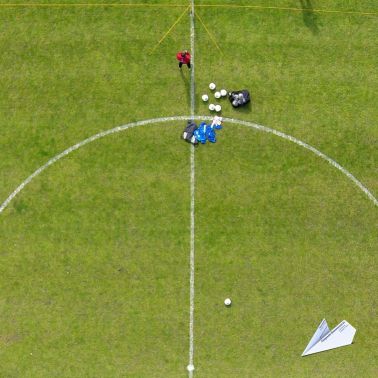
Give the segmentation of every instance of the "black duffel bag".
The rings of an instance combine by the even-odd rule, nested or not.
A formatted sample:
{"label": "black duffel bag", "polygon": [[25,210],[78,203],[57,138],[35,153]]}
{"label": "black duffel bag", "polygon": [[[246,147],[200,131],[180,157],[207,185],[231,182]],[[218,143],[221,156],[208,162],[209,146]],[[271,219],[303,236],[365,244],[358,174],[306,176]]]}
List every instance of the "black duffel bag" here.
{"label": "black duffel bag", "polygon": [[197,127],[196,123],[192,120],[188,120],[187,125],[182,135],[182,138],[186,141],[193,144],[193,145],[197,145],[198,143],[198,142],[194,136],[194,132],[197,128]]}
{"label": "black duffel bag", "polygon": [[235,91],[229,92],[228,96],[231,103],[234,108],[240,107],[245,105],[248,104],[251,100],[250,96],[249,91],[244,89],[245,90]]}

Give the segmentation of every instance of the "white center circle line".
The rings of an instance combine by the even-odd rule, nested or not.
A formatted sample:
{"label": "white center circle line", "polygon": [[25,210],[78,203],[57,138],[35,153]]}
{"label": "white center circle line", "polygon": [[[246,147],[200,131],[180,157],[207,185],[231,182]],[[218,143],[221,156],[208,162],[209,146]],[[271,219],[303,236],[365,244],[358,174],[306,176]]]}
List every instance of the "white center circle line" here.
{"label": "white center circle line", "polygon": [[[0,214],[4,211],[11,202],[30,182],[47,168],[62,158],[76,150],[100,138],[126,130],[130,128],[146,125],[191,119],[198,120],[213,120],[211,116],[194,116],[173,116],[150,119],[134,122],[98,133],[68,148],[52,158],[34,172],[23,181],[8,197],[0,206]],[[335,168],[342,172],[349,179],[378,207],[378,201],[372,193],[351,173],[334,160],[312,146],[294,137],[274,129],[247,121],[224,117],[223,121],[248,127],[260,131],[273,134],[279,137],[292,142],[312,152],[319,157],[325,160]]]}

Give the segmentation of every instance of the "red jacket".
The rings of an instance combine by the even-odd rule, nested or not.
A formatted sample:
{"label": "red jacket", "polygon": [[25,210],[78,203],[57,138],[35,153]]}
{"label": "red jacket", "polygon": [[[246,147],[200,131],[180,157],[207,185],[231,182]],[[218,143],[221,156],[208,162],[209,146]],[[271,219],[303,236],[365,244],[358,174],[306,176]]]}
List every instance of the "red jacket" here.
{"label": "red jacket", "polygon": [[185,55],[183,52],[180,52],[176,54],[177,61],[178,59],[181,63],[186,64],[190,63],[190,61],[191,57],[189,52],[188,51]]}

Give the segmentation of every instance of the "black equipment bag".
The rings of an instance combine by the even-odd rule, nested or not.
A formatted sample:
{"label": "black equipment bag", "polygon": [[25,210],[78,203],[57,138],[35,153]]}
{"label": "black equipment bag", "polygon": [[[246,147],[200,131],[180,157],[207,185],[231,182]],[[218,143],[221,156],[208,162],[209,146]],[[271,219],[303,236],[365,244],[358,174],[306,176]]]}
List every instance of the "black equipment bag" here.
{"label": "black equipment bag", "polygon": [[199,143],[198,142],[194,136],[194,132],[197,128],[197,127],[196,123],[192,120],[188,120],[187,125],[182,135],[182,138],[189,143],[191,143],[195,145]]}
{"label": "black equipment bag", "polygon": [[250,96],[249,91],[244,89],[245,90],[235,91],[229,92],[229,94],[228,96],[231,103],[234,108],[240,107],[245,105],[249,103],[251,100]]}

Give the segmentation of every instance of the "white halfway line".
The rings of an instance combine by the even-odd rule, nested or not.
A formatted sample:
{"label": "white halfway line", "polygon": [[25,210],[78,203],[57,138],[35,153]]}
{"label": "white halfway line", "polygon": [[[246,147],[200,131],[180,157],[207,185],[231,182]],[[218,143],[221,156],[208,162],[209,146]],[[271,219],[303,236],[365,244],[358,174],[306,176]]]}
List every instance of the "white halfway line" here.
{"label": "white halfway line", "polygon": [[[191,200],[190,215],[190,283],[189,326],[189,363],[187,367],[189,378],[192,378],[194,369],[194,305],[195,285],[194,287],[195,279],[195,152],[194,145],[191,145],[190,154],[190,164],[191,168],[190,185]],[[195,39],[194,16],[194,0],[191,0],[190,21],[191,62],[190,81],[191,117],[194,118],[195,106],[195,65],[194,61],[195,55]]]}
{"label": "white halfway line", "polygon": [[[62,158],[74,151],[100,138],[126,130],[134,127],[159,123],[192,119],[197,120],[211,120],[214,118],[210,116],[173,116],[169,117],[166,117],[144,120],[131,123],[101,132],[94,135],[68,148],[59,154],[49,160],[23,181],[8,197],[0,206],[0,212],[1,214],[14,198],[37,176],[50,166]],[[335,161],[315,148],[301,141],[294,137],[273,129],[260,125],[251,122],[229,118],[223,118],[223,121],[235,124],[243,125],[263,132],[271,133],[284,139],[292,142],[312,152],[319,157],[327,161],[327,162],[347,176],[359,189],[363,191],[368,198],[378,207],[378,201],[368,189],[356,178],[347,170]]]}

